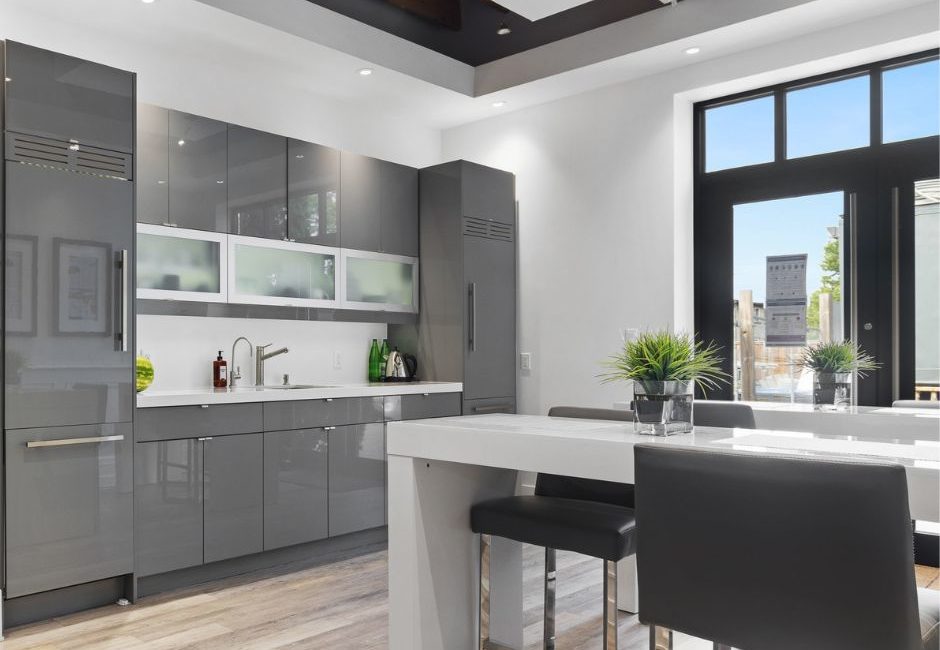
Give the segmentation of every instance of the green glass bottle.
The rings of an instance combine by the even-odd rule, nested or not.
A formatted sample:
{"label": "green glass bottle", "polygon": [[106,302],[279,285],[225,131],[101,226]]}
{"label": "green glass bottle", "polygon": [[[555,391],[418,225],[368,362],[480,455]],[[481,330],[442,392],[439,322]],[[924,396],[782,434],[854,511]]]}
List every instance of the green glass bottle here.
{"label": "green glass bottle", "polygon": [[388,358],[390,354],[390,348],[387,339],[383,339],[380,354],[380,375],[384,375],[386,371]]}
{"label": "green glass bottle", "polygon": [[372,341],[369,355],[368,376],[369,382],[378,382],[381,377],[380,362],[381,364],[381,353],[377,339],[372,339]]}

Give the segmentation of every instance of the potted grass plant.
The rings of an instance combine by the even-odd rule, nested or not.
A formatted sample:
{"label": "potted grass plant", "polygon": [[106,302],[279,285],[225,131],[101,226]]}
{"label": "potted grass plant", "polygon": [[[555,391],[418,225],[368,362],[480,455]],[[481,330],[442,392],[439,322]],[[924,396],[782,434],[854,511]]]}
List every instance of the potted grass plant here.
{"label": "potted grass plant", "polygon": [[637,432],[653,435],[667,435],[692,431],[694,387],[699,386],[704,392],[727,382],[729,377],[721,368],[720,349],[713,343],[705,344],[691,335],[663,330],[643,333],[631,340],[625,341],[622,350],[608,359],[604,364],[607,370],[600,375],[605,382],[624,381],[632,382],[634,393],[634,424]]}
{"label": "potted grass plant", "polygon": [[814,383],[813,400],[814,408],[820,410],[832,409],[841,410],[848,408],[853,403],[852,388],[855,376],[862,378],[866,377],[868,372],[877,369],[879,365],[874,358],[863,350],[854,341],[847,340],[838,342],[822,342],[805,348],[800,361],[801,365],[814,373]]}

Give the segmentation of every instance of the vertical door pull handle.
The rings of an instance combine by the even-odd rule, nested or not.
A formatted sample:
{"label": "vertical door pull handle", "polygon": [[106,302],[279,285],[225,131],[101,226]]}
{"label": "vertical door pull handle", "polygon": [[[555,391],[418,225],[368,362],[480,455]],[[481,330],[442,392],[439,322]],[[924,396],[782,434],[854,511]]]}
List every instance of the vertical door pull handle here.
{"label": "vertical door pull handle", "polygon": [[129,307],[127,298],[129,266],[128,261],[128,253],[127,249],[122,249],[118,254],[117,265],[119,269],[120,281],[119,296],[120,294],[120,330],[118,334],[120,341],[120,351],[127,352],[129,348]]}
{"label": "vertical door pull handle", "polygon": [[468,289],[469,305],[469,326],[468,341],[470,351],[475,351],[476,333],[476,282],[471,282]]}

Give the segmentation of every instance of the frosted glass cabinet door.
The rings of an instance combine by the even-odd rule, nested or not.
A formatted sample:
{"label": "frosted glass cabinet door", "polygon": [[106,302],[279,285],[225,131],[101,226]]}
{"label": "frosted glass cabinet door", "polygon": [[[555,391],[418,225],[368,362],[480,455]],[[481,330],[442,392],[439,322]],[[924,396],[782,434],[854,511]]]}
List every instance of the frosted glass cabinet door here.
{"label": "frosted glass cabinet door", "polygon": [[348,250],[342,250],[342,285],[344,290],[343,307],[350,309],[357,309],[416,313],[418,302],[418,262],[416,258]]}
{"label": "frosted glass cabinet door", "polygon": [[226,302],[226,266],[227,248],[225,242],[226,234],[142,224],[138,224],[137,229],[137,298],[187,300],[207,302]]}
{"label": "frosted glass cabinet door", "polygon": [[313,245],[229,235],[229,302],[236,303],[312,307],[336,307],[336,271],[339,250]]}

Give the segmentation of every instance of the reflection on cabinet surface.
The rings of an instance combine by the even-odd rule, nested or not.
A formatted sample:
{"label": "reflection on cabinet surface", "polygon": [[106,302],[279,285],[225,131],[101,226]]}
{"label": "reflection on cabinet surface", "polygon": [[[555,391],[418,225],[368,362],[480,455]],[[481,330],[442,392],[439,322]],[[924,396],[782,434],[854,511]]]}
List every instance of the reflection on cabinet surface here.
{"label": "reflection on cabinet surface", "polygon": [[281,240],[287,239],[287,145],[284,137],[236,125],[228,125],[228,197],[229,233]]}
{"label": "reflection on cabinet surface", "polygon": [[265,550],[322,539],[328,536],[328,436],[324,428],[264,432],[264,544]]}
{"label": "reflection on cabinet surface", "polygon": [[134,74],[124,71],[11,41],[5,43],[6,70],[5,97],[5,130],[54,137],[123,152],[132,152],[134,144]]}
{"label": "reflection on cabinet surface", "polygon": [[139,103],[137,111],[137,146],[136,150],[137,170],[136,183],[137,205],[137,222],[162,225],[169,223],[169,111],[161,107]]}
{"label": "reflection on cabinet surface", "polygon": [[329,432],[329,535],[334,536],[386,525],[386,488],[385,423],[338,426]]}
{"label": "reflection on cabinet surface", "polygon": [[418,170],[410,167],[355,154],[343,152],[341,156],[342,207],[341,212],[342,231],[341,244],[343,248],[365,251],[387,253],[414,257],[418,255]]}
{"label": "reflection on cabinet surface", "polygon": [[202,564],[203,560],[203,441],[194,438],[190,439],[137,443],[135,451],[135,496],[137,516],[136,542],[137,556],[136,570],[140,575],[145,576]]}
{"label": "reflection on cabinet surface", "polygon": [[263,551],[263,433],[213,437],[204,441],[204,561],[207,563]]}
{"label": "reflection on cabinet surface", "polygon": [[133,426],[129,423],[25,429],[6,432],[6,591],[5,596],[14,597],[131,573],[133,569]]}
{"label": "reflection on cabinet surface", "polygon": [[287,163],[288,203],[288,238],[294,241],[336,247],[340,245],[341,230],[340,213],[340,151],[326,147],[289,138]]}
{"label": "reflection on cabinet surface", "polygon": [[169,112],[169,223],[180,227],[221,232],[227,232],[227,125],[223,122],[176,111]]}

